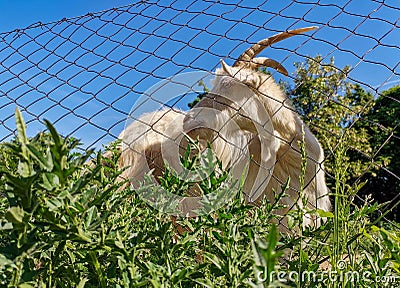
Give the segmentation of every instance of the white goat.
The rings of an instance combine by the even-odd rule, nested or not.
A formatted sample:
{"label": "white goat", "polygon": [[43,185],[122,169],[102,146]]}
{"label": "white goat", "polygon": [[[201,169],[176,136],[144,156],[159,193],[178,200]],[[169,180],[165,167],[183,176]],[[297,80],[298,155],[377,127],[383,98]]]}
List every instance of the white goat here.
{"label": "white goat", "polygon": [[[235,167],[234,176],[239,178],[244,167],[243,162],[252,156],[247,172],[243,190],[249,202],[259,202],[263,197],[267,197],[273,202],[272,191],[280,192],[282,186],[290,177],[290,187],[287,192],[288,197],[282,199],[288,207],[280,213],[284,214],[291,209],[296,209],[296,202],[300,208],[305,206],[300,197],[301,189],[309,209],[330,210],[330,202],[323,169],[324,154],[320,144],[316,138],[293,110],[283,92],[270,75],[258,71],[258,67],[271,67],[287,76],[285,68],[276,61],[263,57],[255,58],[261,51],[272,44],[292,36],[314,29],[314,26],[285,32],[260,41],[245,51],[231,67],[221,60],[222,68],[217,69],[212,90],[188,113],[171,109],[165,109],[143,115],[124,130],[119,137],[125,145],[121,156],[119,166],[128,167],[123,176],[130,178],[133,184],[137,180],[141,180],[150,169],[154,169],[153,175],[159,176],[163,173],[164,161],[168,161],[171,166],[179,168],[179,158],[176,153],[182,153],[186,147],[177,147],[185,133],[203,143],[210,142],[215,153],[226,167],[241,163]],[[303,188],[300,180],[302,160],[300,144],[303,138],[307,157]],[[319,225],[319,221],[305,214],[303,225]]]}

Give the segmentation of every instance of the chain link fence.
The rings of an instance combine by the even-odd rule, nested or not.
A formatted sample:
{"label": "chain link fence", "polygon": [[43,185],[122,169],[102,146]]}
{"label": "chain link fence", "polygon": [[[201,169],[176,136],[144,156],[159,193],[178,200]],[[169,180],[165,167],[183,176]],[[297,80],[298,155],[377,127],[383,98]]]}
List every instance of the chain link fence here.
{"label": "chain link fence", "polygon": [[[220,58],[230,64],[249,46],[271,35],[296,28],[316,25],[320,28],[314,32],[294,37],[272,45],[265,53],[285,66],[290,73],[287,78],[271,70],[275,79],[285,84],[296,103],[296,89],[302,86],[294,63],[315,62],[315,56],[320,55],[320,63],[328,63],[332,56],[339,71],[344,73],[347,81],[369,93],[370,99],[360,104],[361,109],[353,109],[355,103],[341,102],[331,95],[325,95],[326,101],[317,105],[320,112],[332,102],[348,109],[353,115],[350,122],[340,122],[342,130],[358,129],[365,132],[365,139],[353,139],[354,143],[383,138],[367,148],[351,144],[349,161],[363,161],[364,167],[349,182],[367,181],[360,195],[370,193],[381,202],[391,202],[385,207],[391,211],[390,217],[399,220],[400,167],[397,158],[399,151],[400,90],[386,92],[400,83],[399,66],[400,53],[399,4],[395,1],[348,1],[239,1],[234,4],[226,1],[141,1],[130,5],[50,23],[37,23],[23,29],[0,33],[0,141],[9,141],[16,133],[13,115],[16,105],[20,108],[28,124],[28,134],[32,136],[42,129],[42,119],[48,119],[65,135],[71,135],[82,140],[86,148],[94,147],[99,148],[117,138],[131,114],[131,109],[142,95],[152,97],[146,93],[150,87],[171,76],[194,71],[211,72],[220,66]],[[188,105],[199,93],[191,95],[182,95],[167,103],[160,103],[165,106],[188,111]],[[305,113],[300,112],[313,130],[323,129]],[[326,150],[327,161],[334,158],[336,146]],[[339,136],[325,127],[326,132],[334,137]],[[323,93],[323,88],[313,87],[315,91]],[[341,87],[337,92],[347,97]],[[333,173],[327,173],[327,178],[333,178]],[[325,114],[318,117],[332,117]]]}

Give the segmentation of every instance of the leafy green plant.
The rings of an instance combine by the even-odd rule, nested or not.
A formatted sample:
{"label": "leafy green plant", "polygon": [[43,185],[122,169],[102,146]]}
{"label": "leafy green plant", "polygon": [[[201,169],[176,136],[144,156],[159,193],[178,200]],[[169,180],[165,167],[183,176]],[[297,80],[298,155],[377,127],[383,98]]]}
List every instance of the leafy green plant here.
{"label": "leafy green plant", "polygon": [[[107,148],[110,152],[106,159],[100,151],[96,154],[92,151],[78,152],[79,140],[61,137],[52,125],[46,121],[47,131],[28,139],[22,114],[16,110],[18,135],[15,140],[0,145],[0,286],[17,287],[287,287],[376,287],[395,285],[400,273],[399,244],[400,230],[395,223],[378,226],[381,222],[368,216],[381,209],[379,205],[365,202],[363,206],[354,205],[353,196],[362,186],[345,184],[349,171],[345,165],[347,149],[337,149],[333,169],[337,183],[332,190],[336,205],[334,213],[316,211],[328,219],[319,228],[301,227],[301,217],[292,214],[293,227],[299,227],[299,233],[280,235],[275,224],[281,220],[276,211],[282,208],[280,201],[285,195],[289,182],[276,193],[274,202],[265,201],[258,207],[248,206],[237,185],[238,193],[217,210],[195,217],[171,217],[149,206],[138,191],[129,189],[119,178],[122,171],[116,164],[120,153],[116,143]],[[201,155],[189,147],[181,161],[182,165],[193,173],[199,173],[202,180],[199,186],[203,195],[210,195],[220,187],[231,187],[228,171],[221,170],[220,161],[210,154]],[[159,180],[164,189],[180,193],[195,183],[189,178],[185,179],[166,167],[166,172]],[[345,277],[336,279],[326,271],[339,275],[356,271],[364,276],[354,281]],[[200,167],[202,163],[215,168],[213,173]],[[148,187],[159,187],[157,183],[148,183]],[[299,278],[304,272],[308,273],[306,278]],[[88,159],[94,155],[94,159],[88,164]]]}

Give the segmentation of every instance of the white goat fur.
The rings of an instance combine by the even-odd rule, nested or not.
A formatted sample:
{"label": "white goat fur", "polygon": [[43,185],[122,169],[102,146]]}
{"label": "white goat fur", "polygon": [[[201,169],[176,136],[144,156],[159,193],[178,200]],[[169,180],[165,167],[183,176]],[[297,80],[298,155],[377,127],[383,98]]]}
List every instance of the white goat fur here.
{"label": "white goat fur", "polygon": [[[162,175],[164,161],[167,160],[173,167],[178,167],[179,160],[173,146],[179,144],[174,141],[182,136],[182,132],[188,133],[192,138],[197,138],[204,143],[208,140],[216,155],[226,167],[232,165],[234,161],[241,158],[240,151],[247,147],[254,158],[250,163],[243,191],[249,194],[254,184],[265,188],[256,195],[257,199],[248,198],[248,201],[259,203],[263,197],[267,197],[272,201],[273,190],[280,192],[283,184],[290,178],[290,187],[287,192],[288,196],[282,199],[288,208],[280,212],[283,216],[290,209],[296,209],[296,201],[300,208],[304,206],[299,196],[302,158],[299,144],[303,138],[307,157],[303,191],[308,208],[329,211],[331,207],[323,169],[324,155],[320,143],[291,107],[287,98],[271,76],[246,66],[232,67],[222,62],[222,68],[217,69],[213,87],[209,94],[198,103],[195,108],[186,113],[182,111],[167,109],[145,114],[126,128],[119,137],[125,145],[121,155],[119,166],[128,168],[123,172],[123,177],[129,178],[134,185],[136,180],[141,180],[149,168],[154,168],[154,176]],[[210,121],[213,127],[222,127],[228,118],[234,119],[236,125],[226,126],[224,140],[210,129],[194,129],[200,127],[210,127]],[[255,128],[254,123],[263,123],[265,117],[271,118],[273,131],[265,131],[262,136]],[[303,225],[319,225],[319,219],[306,214],[303,220]],[[221,113],[216,115],[211,120],[209,114],[201,112],[203,108],[211,108]],[[261,175],[262,181],[266,179],[273,175],[265,185],[255,175]],[[240,112],[245,107],[252,115],[245,115]],[[229,142],[240,148],[233,151]],[[256,159],[261,153],[266,159]],[[271,167],[270,171],[260,167]],[[241,174],[236,171],[236,177]],[[161,154],[161,144],[163,149]],[[260,149],[264,149],[262,154]]]}

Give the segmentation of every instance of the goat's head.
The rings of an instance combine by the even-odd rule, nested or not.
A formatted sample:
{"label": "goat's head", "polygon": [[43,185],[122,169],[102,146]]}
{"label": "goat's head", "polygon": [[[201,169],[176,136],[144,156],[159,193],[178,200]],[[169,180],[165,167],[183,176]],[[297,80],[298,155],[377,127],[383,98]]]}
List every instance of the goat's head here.
{"label": "goat's head", "polygon": [[[260,196],[268,182],[273,170],[276,155],[279,148],[278,134],[271,121],[272,111],[280,109],[286,97],[271,75],[259,71],[259,67],[270,67],[283,74],[288,74],[285,68],[275,60],[264,57],[255,57],[268,46],[295,35],[315,29],[317,27],[308,27],[281,33],[258,42],[243,52],[231,67],[221,60],[222,67],[216,70],[212,90],[185,116],[183,128],[190,136],[204,142],[216,143],[213,148],[221,151],[216,151],[217,156],[226,155],[227,150],[232,149],[240,153],[234,153],[235,157],[225,157],[230,164],[238,159],[243,160],[242,150],[248,148],[251,155],[258,155],[258,166],[266,167],[263,173],[250,173],[250,175],[258,174],[257,179],[248,180],[249,187],[247,187],[250,201]],[[266,101],[269,97],[276,101]],[[243,171],[240,166],[237,171]]]}
{"label": "goat's head", "polygon": [[[221,67],[216,70],[212,89],[194,108],[200,108],[204,107],[214,109],[225,113],[237,123],[241,130],[246,130],[253,133],[257,132],[254,128],[254,122],[265,113],[265,98],[273,98],[272,105],[281,106],[286,99],[286,97],[271,75],[259,71],[259,67],[270,67],[283,74],[288,75],[287,71],[278,61],[264,57],[255,57],[266,48],[274,44],[287,38],[318,28],[314,26],[287,31],[262,40],[251,46],[240,55],[232,66],[228,65],[221,59]],[[198,110],[194,109],[187,114],[184,123],[185,123],[184,130],[189,131],[195,127],[204,124],[215,119],[208,117],[199,117]],[[244,110],[251,111],[251,114],[244,117],[238,117]],[[204,135],[208,134],[203,131]],[[247,118],[251,115],[251,119]]]}
{"label": "goat's head", "polygon": [[[288,38],[317,28],[314,25],[313,27],[309,27],[292,30],[278,34],[260,41],[250,47],[241,54],[232,66],[227,65],[222,59],[221,64],[222,67],[216,70],[216,77],[214,81],[214,85],[211,93],[223,95],[227,97],[238,94],[239,93],[230,93],[233,89],[238,90],[244,90],[239,88],[239,84],[243,84],[254,91],[259,92],[267,91],[274,95],[266,95],[264,96],[282,97],[281,89],[277,89],[276,84],[271,75],[263,73],[258,70],[261,67],[269,67],[286,76],[288,75],[287,70],[278,62],[272,59],[264,57],[255,57],[266,48],[273,44]],[[238,104],[242,101],[236,101],[240,99],[230,99]],[[246,98],[246,93],[242,93],[242,98]],[[206,103],[199,103],[199,106],[205,106]]]}

